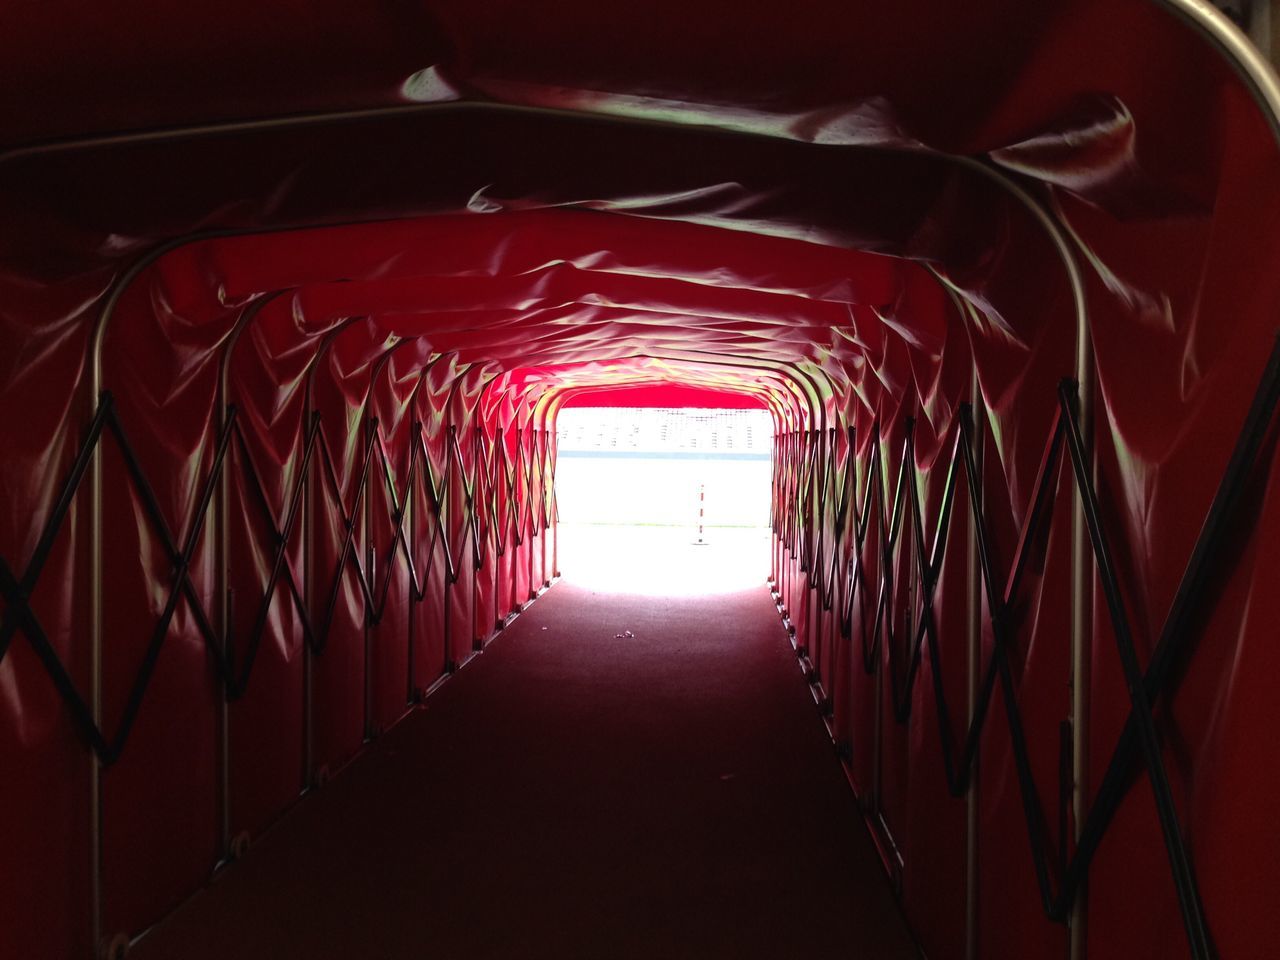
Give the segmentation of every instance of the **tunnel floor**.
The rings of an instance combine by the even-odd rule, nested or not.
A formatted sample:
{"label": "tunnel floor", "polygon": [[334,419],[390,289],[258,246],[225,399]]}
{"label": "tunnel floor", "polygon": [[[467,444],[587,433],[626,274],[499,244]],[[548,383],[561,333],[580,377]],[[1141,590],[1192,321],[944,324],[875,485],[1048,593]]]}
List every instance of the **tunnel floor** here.
{"label": "tunnel floor", "polygon": [[376,741],[353,765],[290,812],[239,861],[137,943],[130,958],[474,958],[777,957],[808,955],[890,958],[917,956],[765,587],[708,597],[657,598],[595,592],[566,579],[556,585],[417,711]]}

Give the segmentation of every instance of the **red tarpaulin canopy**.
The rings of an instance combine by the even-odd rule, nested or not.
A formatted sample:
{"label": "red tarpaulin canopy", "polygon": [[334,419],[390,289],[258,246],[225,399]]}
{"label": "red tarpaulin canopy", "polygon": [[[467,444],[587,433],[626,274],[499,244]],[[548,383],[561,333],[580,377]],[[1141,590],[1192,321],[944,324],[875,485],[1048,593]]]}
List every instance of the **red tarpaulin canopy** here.
{"label": "red tarpaulin canopy", "polygon": [[[775,420],[774,581],[909,916],[927,955],[1060,956],[1070,938],[1091,956],[1263,955],[1280,934],[1269,897],[1277,879],[1275,703],[1278,511],[1266,367],[1280,323],[1280,171],[1275,78],[1228,23],[1200,0],[769,5],[709,4],[229,3],[211,6],[31,4],[9,11],[0,44],[0,586],[0,765],[0,849],[0,955],[89,956],[96,938],[137,934],[200,886],[216,863],[400,716],[555,575],[554,415],[567,402],[764,405]],[[960,762],[969,708],[991,697],[974,726],[982,760],[968,803]]]}

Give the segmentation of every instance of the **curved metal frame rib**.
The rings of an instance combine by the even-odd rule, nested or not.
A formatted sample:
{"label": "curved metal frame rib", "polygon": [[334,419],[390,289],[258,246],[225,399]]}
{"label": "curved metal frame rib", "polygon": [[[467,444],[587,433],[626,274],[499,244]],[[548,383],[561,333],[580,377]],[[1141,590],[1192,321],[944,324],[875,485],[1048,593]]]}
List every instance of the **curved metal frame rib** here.
{"label": "curved metal frame rib", "polygon": [[[445,110],[483,110],[547,116],[582,116],[574,112],[458,102],[288,117],[137,132],[19,146],[0,152],[0,162],[76,150],[263,130],[331,124]],[[1151,0],[1183,20],[1217,49],[1252,91],[1278,142],[1280,138],[1280,84],[1271,66],[1232,23],[1206,0]],[[1020,183],[975,159],[952,157],[955,162],[990,179],[1017,200],[1046,231],[1066,271],[1075,304],[1077,331],[1076,375],[1081,385],[1081,422],[1088,426],[1092,371],[1087,308],[1079,266],[1072,245],[1053,216]],[[102,521],[102,458],[94,453],[89,468],[89,630],[92,715],[96,723],[101,723],[103,562]],[[1081,508],[1077,505],[1073,518],[1073,666],[1077,673],[1073,706],[1080,743],[1087,728],[1086,636],[1089,608],[1088,591],[1092,584]],[[151,250],[132,265],[117,281],[103,305],[89,347],[88,406],[92,420],[102,388],[102,346],[110,320],[124,291],[143,270],[166,253],[185,244],[213,236],[262,231],[227,231],[177,238]],[[101,791],[99,761],[93,757],[91,775],[91,853],[93,938],[96,945],[101,936]],[[655,125],[655,121],[609,116],[610,124]],[[1084,752],[1079,748],[1077,754],[1082,791]],[[1072,947],[1078,956],[1079,942]]]}

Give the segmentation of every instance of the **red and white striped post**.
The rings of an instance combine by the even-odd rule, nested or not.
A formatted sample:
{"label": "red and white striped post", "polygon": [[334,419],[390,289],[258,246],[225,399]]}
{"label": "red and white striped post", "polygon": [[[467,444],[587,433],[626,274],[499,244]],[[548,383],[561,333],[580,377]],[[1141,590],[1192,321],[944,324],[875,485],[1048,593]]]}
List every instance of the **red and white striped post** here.
{"label": "red and white striped post", "polygon": [[704,536],[705,489],[705,483],[699,483],[698,511],[697,538],[694,545],[707,545]]}

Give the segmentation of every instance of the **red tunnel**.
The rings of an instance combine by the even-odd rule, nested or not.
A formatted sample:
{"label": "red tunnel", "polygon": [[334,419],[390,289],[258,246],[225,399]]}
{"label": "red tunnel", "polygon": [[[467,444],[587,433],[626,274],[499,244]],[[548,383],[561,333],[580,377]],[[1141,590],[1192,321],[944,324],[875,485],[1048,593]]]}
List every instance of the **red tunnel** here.
{"label": "red tunnel", "polygon": [[9,10],[0,49],[0,785],[0,957],[110,957],[197,892],[213,873],[451,677],[557,577],[556,414],[566,404],[765,406],[774,420],[771,588],[913,940],[927,958],[1260,957],[1280,943],[1276,746],[1280,545],[1275,413],[1280,394],[1280,85],[1254,41],[1203,0],[985,0],[965,4],[493,3],[225,3],[210,5],[40,3]]}

